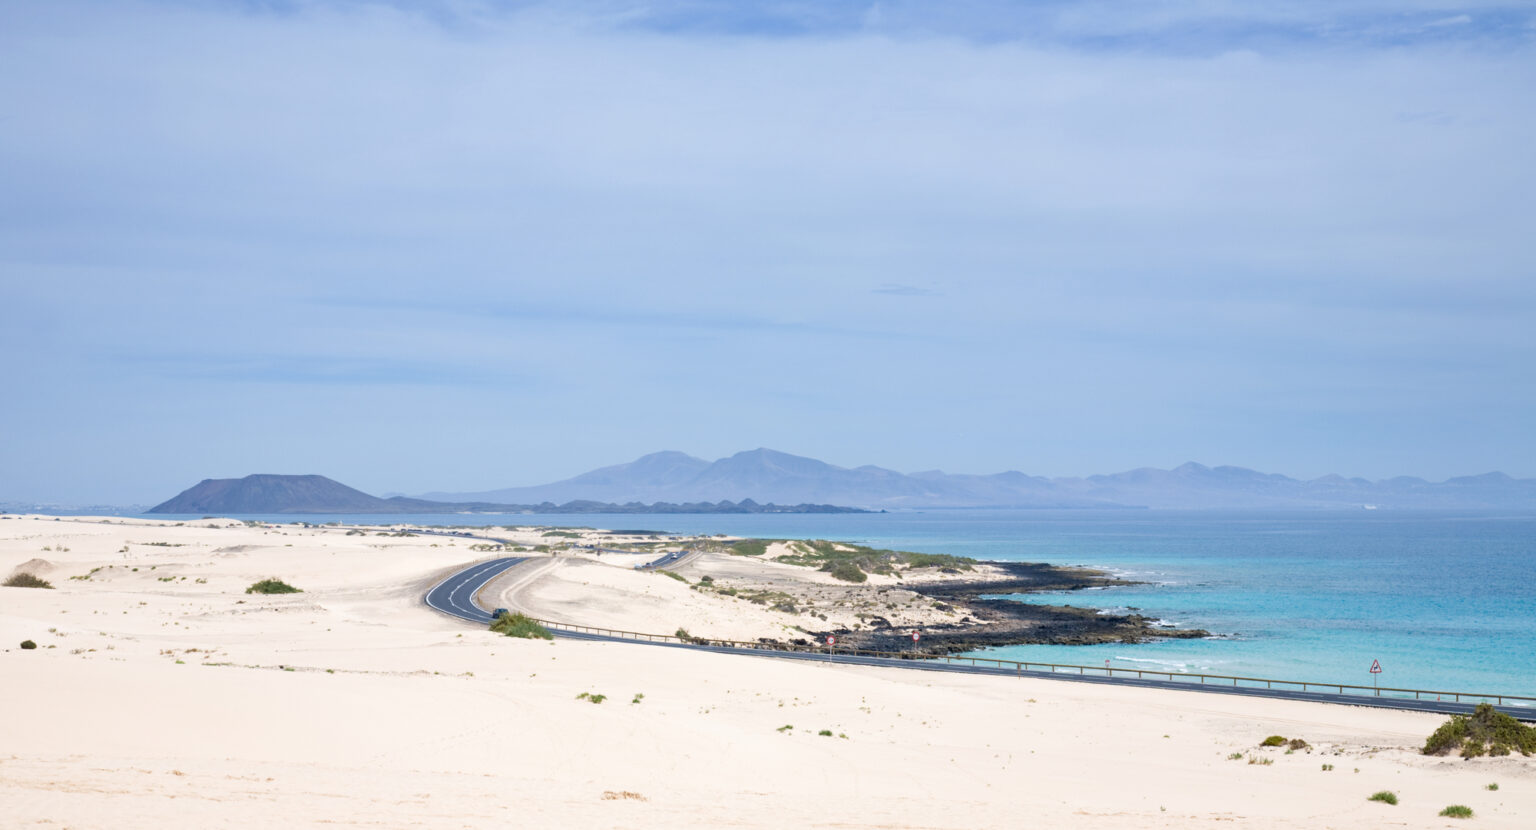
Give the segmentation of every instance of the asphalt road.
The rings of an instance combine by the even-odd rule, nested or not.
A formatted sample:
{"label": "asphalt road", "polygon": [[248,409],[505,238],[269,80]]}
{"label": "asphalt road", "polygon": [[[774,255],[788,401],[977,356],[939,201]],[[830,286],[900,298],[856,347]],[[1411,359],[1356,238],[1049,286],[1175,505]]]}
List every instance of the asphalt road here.
{"label": "asphalt road", "polygon": [[474,602],[474,596],[486,583],[512,566],[524,561],[528,557],[505,557],[477,564],[453,574],[431,589],[424,598],[426,604],[436,610],[472,622],[488,626],[492,619],[491,613]]}
{"label": "asphalt road", "polygon": [[[821,652],[799,652],[726,646],[644,641],[603,634],[550,629],[559,638],[619,642],[637,645],[698,650],[726,654],[912,670],[1051,679],[1055,680],[1317,702],[1449,714],[1470,714],[1476,703],[1348,694],[1228,685],[1219,683],[1132,677],[1128,674],[1112,676],[1045,671],[1022,671],[1006,667],[948,662],[942,659],[906,659]],[[489,625],[492,614],[474,603],[474,596],[487,582],[529,557],[505,557],[474,564],[448,577],[428,592],[424,602],[438,611],[481,625]],[[1536,707],[1500,706],[1499,710],[1525,721],[1536,721]]]}

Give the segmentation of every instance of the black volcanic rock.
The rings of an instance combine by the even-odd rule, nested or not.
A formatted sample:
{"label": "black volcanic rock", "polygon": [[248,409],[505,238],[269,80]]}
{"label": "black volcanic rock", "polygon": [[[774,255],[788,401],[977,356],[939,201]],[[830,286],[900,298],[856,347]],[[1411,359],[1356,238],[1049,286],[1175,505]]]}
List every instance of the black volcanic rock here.
{"label": "black volcanic rock", "polygon": [[207,479],[147,512],[181,514],[206,513],[261,514],[298,512],[307,513],[349,513],[394,512],[387,501],[367,494],[320,475],[289,475],[255,474],[239,479]]}

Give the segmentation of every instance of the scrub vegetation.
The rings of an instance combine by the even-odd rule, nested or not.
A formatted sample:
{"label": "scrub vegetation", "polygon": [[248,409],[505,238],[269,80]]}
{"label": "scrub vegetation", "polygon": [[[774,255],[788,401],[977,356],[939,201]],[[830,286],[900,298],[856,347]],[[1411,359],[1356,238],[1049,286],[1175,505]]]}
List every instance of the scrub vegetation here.
{"label": "scrub vegetation", "polygon": [[852,582],[864,582],[870,573],[898,577],[902,570],[913,568],[937,568],[950,574],[973,570],[976,560],[944,554],[931,554],[878,549],[852,544],[822,540],[788,542],[792,552],[778,558],[785,563],[818,568],[841,580]]}
{"label": "scrub vegetation", "polygon": [[52,589],[54,586],[50,583],[32,574],[23,572],[13,575],[3,583],[4,587],[35,588]]}
{"label": "scrub vegetation", "polygon": [[254,583],[246,589],[245,594],[281,594],[299,593],[303,591],[276,578],[270,578]]}
{"label": "scrub vegetation", "polygon": [[503,634],[507,636],[528,639],[541,639],[552,640],[553,636],[551,632],[526,614],[519,612],[505,614],[491,622],[489,627],[492,632]]}
{"label": "scrub vegetation", "polygon": [[1478,705],[1471,716],[1456,715],[1452,717],[1428,738],[1422,752],[1426,755],[1446,755],[1457,750],[1464,759],[1485,755],[1506,756],[1514,752],[1529,756],[1536,752],[1536,727],[1526,726],[1511,716],[1498,712],[1491,704],[1483,703]]}

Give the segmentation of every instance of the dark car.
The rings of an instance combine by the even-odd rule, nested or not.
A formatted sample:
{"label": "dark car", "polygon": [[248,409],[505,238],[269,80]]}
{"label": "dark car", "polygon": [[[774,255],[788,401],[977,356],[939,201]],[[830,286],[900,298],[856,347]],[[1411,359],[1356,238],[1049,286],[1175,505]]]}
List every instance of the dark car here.
{"label": "dark car", "polygon": [[508,614],[509,610],[505,608],[496,608],[492,613],[493,620],[499,619]]}

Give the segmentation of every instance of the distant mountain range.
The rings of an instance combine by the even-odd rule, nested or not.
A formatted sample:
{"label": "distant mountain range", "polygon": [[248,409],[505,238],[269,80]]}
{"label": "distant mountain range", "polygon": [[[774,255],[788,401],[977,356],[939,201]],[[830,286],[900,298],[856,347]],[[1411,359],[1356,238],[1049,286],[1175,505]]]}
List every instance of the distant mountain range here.
{"label": "distant mountain range", "polygon": [[551,484],[467,493],[426,493],[423,498],[446,502],[558,503],[579,500],[606,502],[709,502],[748,499],[789,504],[840,504],[875,509],[958,507],[1220,509],[1229,508],[1536,509],[1536,479],[1515,479],[1498,472],[1434,482],[1408,476],[1375,481],[1331,475],[1307,481],[1230,466],[1209,467],[1190,462],[1170,470],[1142,468],[1120,473],[1085,477],[1047,478],[1012,471],[986,475],[957,475],[934,471],[906,474],[874,466],[847,468],[768,449],[756,449],[711,462],[674,451],[652,453],[629,463],[602,468]]}
{"label": "distant mountain range", "polygon": [[383,500],[320,475],[287,475],[257,474],[238,479],[207,479],[145,512],[155,514],[209,514],[232,515],[289,514],[395,514],[496,513],[840,513],[865,511],[828,505],[802,504],[791,506],[758,503],[748,498],[735,503],[726,499],[710,503],[675,504],[666,502],[613,504],[589,500],[569,500],[565,503],[513,504],[478,501],[443,501],[396,497]]}

